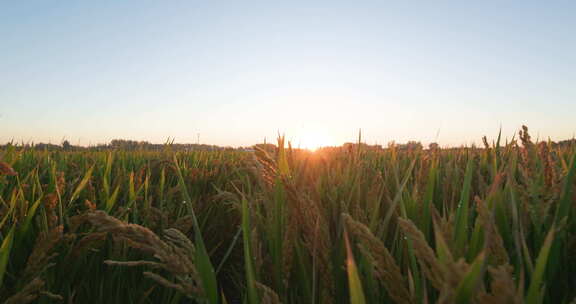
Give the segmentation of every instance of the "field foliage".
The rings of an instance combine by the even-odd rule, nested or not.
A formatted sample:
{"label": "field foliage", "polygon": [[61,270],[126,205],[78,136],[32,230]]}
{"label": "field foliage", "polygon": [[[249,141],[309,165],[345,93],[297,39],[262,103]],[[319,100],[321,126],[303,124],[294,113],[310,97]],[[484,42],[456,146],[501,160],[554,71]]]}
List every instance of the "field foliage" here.
{"label": "field foliage", "polygon": [[576,222],[573,215],[576,202],[576,147],[532,141],[525,128],[514,141],[502,143],[500,137],[481,148],[469,148],[424,150],[374,149],[358,144],[312,152],[292,149],[279,137],[278,148],[258,149],[254,152],[215,151],[173,152],[168,144],[163,151],[37,151],[13,146],[0,151],[0,298],[6,303],[381,303],[572,303],[576,296]]}

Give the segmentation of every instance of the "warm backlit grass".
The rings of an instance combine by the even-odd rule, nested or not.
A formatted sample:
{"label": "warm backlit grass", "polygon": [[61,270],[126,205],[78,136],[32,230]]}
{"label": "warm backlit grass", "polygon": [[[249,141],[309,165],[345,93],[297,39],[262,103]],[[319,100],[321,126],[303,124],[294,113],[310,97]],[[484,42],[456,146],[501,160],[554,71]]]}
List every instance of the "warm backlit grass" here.
{"label": "warm backlit grass", "polygon": [[576,147],[531,142],[525,129],[518,143],[500,144],[498,140],[482,149],[420,150],[369,150],[360,145],[312,151],[285,149],[282,137],[275,151],[173,153],[167,146],[165,151],[64,152],[34,151],[14,147],[0,151],[0,299],[13,303],[324,303],[570,303],[576,296],[576,222],[572,214],[576,203]]}

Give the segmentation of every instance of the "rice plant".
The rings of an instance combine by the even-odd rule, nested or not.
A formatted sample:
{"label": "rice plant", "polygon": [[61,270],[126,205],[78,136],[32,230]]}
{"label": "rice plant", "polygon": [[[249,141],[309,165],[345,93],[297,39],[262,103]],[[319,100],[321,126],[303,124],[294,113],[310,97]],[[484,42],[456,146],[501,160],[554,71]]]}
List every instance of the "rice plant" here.
{"label": "rice plant", "polygon": [[168,147],[163,151],[40,151],[14,146],[0,150],[0,298],[6,303],[405,303],[572,303],[576,298],[576,223],[572,218],[576,200],[576,146],[532,141],[526,127],[517,138],[502,145],[500,135],[492,144],[484,137],[484,148],[428,149],[372,149],[360,143],[345,147],[321,149],[315,152],[293,149],[280,137],[275,148],[257,148],[255,152],[215,151],[172,152]]}

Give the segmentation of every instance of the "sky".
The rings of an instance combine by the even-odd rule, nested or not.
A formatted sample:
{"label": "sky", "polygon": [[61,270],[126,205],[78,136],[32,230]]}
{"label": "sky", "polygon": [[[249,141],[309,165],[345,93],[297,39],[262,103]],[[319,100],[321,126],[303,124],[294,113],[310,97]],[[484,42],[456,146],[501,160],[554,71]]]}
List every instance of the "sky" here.
{"label": "sky", "polygon": [[35,1],[24,1],[0,1],[0,141],[61,143],[64,138],[73,144],[90,145],[121,138],[163,143],[169,138],[182,143],[202,143],[229,146],[246,146],[267,140],[272,142],[280,132],[296,145],[339,144],[356,140],[361,128],[363,140],[370,144],[417,140],[423,143],[438,142],[444,147],[481,143],[481,137],[496,138],[500,129],[509,139],[524,124],[529,127],[533,138],[558,140],[572,138],[576,132],[576,1],[260,1]]}

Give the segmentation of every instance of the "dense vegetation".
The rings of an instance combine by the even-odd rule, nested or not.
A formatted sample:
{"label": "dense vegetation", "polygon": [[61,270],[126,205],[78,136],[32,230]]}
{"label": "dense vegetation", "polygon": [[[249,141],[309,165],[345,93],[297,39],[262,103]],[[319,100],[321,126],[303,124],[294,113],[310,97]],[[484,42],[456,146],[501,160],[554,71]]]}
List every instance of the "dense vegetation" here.
{"label": "dense vegetation", "polygon": [[7,303],[263,303],[568,303],[576,298],[576,221],[572,216],[575,205],[576,146],[532,142],[525,128],[517,141],[501,144],[499,139],[482,149],[400,149],[370,150],[357,145],[311,152],[285,148],[281,137],[277,149],[257,149],[255,153],[233,151],[173,152],[168,145],[163,151],[41,151],[11,146],[0,151],[0,298]]}

